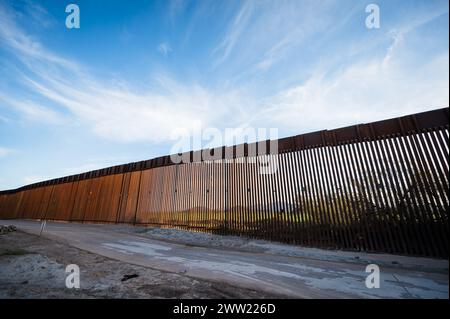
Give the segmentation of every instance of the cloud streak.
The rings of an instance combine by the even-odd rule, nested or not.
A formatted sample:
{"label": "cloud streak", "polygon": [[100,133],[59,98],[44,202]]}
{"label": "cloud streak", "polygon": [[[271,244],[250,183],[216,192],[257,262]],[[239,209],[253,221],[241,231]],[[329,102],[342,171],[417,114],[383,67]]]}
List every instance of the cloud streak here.
{"label": "cloud streak", "polygon": [[[191,129],[193,124],[199,122],[214,126],[225,118],[233,118],[232,114],[239,114],[240,110],[232,105],[240,105],[239,91],[215,92],[196,84],[182,85],[168,78],[160,76],[157,79],[160,84],[158,88],[149,88],[142,93],[129,88],[129,84],[120,85],[95,78],[82,66],[47,50],[39,41],[33,40],[21,30],[3,10],[1,14],[0,35],[10,49],[14,50],[26,68],[27,74],[23,71],[20,76],[24,85],[40,97],[69,111],[72,117],[90,127],[94,133],[106,139],[122,142],[148,141],[158,143],[169,140],[172,132],[180,128]],[[46,107],[40,105],[32,100],[19,101],[3,93],[0,99],[34,119],[46,122],[61,122],[63,117]],[[167,53],[170,49],[166,46],[163,51]]]}
{"label": "cloud streak", "polygon": [[9,148],[1,147],[0,145],[0,158],[3,158],[9,155],[14,152],[14,150]]}
{"label": "cloud streak", "polygon": [[413,72],[400,66],[398,59],[392,50],[388,50],[385,58],[350,66],[331,78],[321,73],[314,74],[305,84],[292,87],[265,101],[268,106],[257,121],[269,123],[276,127],[284,127],[292,132],[304,132],[342,126],[364,122],[369,122],[442,107],[447,107],[449,103],[448,80],[448,72],[442,72],[442,69],[449,69],[448,55],[442,55],[417,68]]}
{"label": "cloud streak", "polygon": [[234,18],[231,24],[222,40],[217,47],[213,49],[213,55],[218,55],[217,59],[214,63],[215,68],[216,67],[224,62],[228,57],[238,41],[240,36],[245,32],[247,26],[250,21],[251,17],[256,5],[254,1],[245,1]]}
{"label": "cloud streak", "polygon": [[157,49],[162,55],[167,56],[172,50],[169,44],[164,42],[159,44]]}
{"label": "cloud streak", "polygon": [[[444,10],[416,22],[411,26],[392,31],[385,36],[393,42],[384,51],[383,55],[356,60],[336,70],[318,63],[310,76],[286,86],[269,96],[261,97],[259,92],[251,94],[245,87],[212,87],[193,82],[178,81],[168,76],[152,74],[156,84],[137,91],[131,83],[99,79],[85,66],[49,50],[39,41],[25,33],[15,22],[11,15],[0,7],[0,37],[7,48],[15,53],[26,71],[20,72],[20,80],[23,86],[39,98],[39,102],[29,98],[20,100],[5,93],[0,94],[1,100],[31,119],[53,124],[73,122],[80,123],[102,138],[119,142],[149,142],[158,144],[170,140],[173,132],[181,129],[190,130],[200,122],[205,126],[223,129],[227,127],[278,127],[288,134],[296,134],[303,131],[328,128],[397,115],[448,105],[448,56],[443,55],[435,56],[426,63],[418,67],[415,60],[405,64],[403,56],[408,50],[405,46],[409,35],[416,28],[429,22],[443,14]],[[327,18],[333,10],[333,1],[326,2],[325,9],[317,4],[307,4],[299,14],[296,2],[283,2],[278,8],[267,2],[246,1],[237,12],[229,27],[213,51],[213,65],[225,64],[235,50],[241,49],[242,42],[246,42],[256,51],[249,67],[263,72],[273,67],[308,38],[321,32],[329,27],[333,20]],[[172,50],[167,43],[161,43],[157,49],[164,56]],[[314,15],[320,9],[324,10],[323,19],[315,24]],[[46,105],[57,105],[62,113]]]}

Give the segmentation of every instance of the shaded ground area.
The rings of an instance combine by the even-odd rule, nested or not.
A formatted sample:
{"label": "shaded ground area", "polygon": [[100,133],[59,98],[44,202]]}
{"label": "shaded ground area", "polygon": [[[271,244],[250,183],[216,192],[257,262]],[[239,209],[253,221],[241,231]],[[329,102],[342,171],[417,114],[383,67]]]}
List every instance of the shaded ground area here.
{"label": "shaded ground area", "polygon": [[[275,298],[280,296],[247,289],[239,288],[222,283],[194,279],[180,274],[165,272],[131,264],[111,259],[84,251],[58,242],[18,231],[0,235],[0,298]],[[77,264],[80,268],[80,289],[68,289],[65,285],[66,275],[65,269],[68,264]],[[121,280],[134,275],[138,276],[124,281]]]}

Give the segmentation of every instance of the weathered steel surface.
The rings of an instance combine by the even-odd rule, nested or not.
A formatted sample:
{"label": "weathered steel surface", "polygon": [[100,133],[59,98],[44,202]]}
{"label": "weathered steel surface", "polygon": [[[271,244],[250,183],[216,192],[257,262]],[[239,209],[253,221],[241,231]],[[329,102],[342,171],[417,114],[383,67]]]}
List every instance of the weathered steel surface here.
{"label": "weathered steel surface", "polygon": [[[448,257],[449,248],[448,219],[449,197],[449,131],[448,108],[393,119],[332,130],[327,130],[280,139],[277,153],[269,141],[188,153],[191,163],[175,164],[166,156],[150,160],[112,167],[25,186],[19,189],[0,192],[0,218],[19,218],[118,223],[136,223],[262,238],[316,247],[370,251],[441,257]],[[278,168],[271,174],[266,174],[268,160]],[[202,160],[200,154],[220,154],[221,156]],[[261,154],[255,151],[271,148],[272,153]]]}

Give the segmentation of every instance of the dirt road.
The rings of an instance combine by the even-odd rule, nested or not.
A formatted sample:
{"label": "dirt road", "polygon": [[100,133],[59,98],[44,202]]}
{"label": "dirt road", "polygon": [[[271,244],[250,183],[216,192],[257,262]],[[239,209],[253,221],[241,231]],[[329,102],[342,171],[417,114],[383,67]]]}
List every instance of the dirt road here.
{"label": "dirt road", "polygon": [[[21,232],[14,232],[4,235],[0,235],[0,299],[7,298],[180,298],[279,298],[280,296],[232,286],[226,284],[191,278],[182,274],[171,273],[143,267],[93,254],[62,243]],[[65,270],[66,266],[73,263],[77,264],[80,268],[80,289],[67,289],[65,283],[67,274]]]}
{"label": "dirt road", "polygon": [[[220,293],[215,295],[213,287],[239,287],[244,295],[252,291],[259,291],[261,297],[276,296],[282,295],[300,298],[448,298],[448,261],[385,255],[323,251],[293,246],[279,245],[272,249],[269,243],[252,243],[262,249],[243,249],[218,246],[212,247],[173,242],[170,238],[152,238],[130,226],[101,225],[48,222],[42,236],[61,246],[61,253],[68,245],[94,254],[90,263],[83,263],[75,253],[65,259],[63,263],[74,263],[79,265],[82,272],[84,267],[98,266],[107,260],[112,263],[111,259],[138,266],[145,267],[146,271],[165,271],[186,281],[184,285],[180,285],[175,281],[168,282],[164,289],[180,289],[189,295],[189,285],[206,280],[211,288],[200,295],[206,297],[220,297]],[[379,264],[381,272],[380,288],[368,289],[365,284],[367,262]],[[40,223],[35,221],[10,221],[0,221],[0,223],[16,225],[20,230],[32,234],[39,234]],[[143,273],[139,278],[147,278],[147,274]],[[195,284],[191,294],[195,297]],[[246,296],[253,298],[256,294]],[[211,282],[220,283],[215,286]],[[223,297],[231,296],[224,293]],[[95,280],[90,283],[95,285]],[[85,284],[82,279],[81,285]]]}

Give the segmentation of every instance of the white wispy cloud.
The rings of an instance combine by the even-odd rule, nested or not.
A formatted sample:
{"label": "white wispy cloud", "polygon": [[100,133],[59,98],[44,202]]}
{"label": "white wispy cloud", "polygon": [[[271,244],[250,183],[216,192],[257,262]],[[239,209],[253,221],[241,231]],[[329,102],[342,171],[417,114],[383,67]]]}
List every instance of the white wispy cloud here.
{"label": "white wispy cloud", "polygon": [[394,28],[388,31],[388,35],[392,37],[392,43],[389,47],[383,63],[388,63],[391,59],[395,51],[402,43],[407,35],[412,32],[424,25],[448,13],[448,7],[443,6],[434,8],[428,12],[424,13],[417,17],[413,17],[407,24],[403,24],[398,28]]}
{"label": "white wispy cloud", "polygon": [[250,21],[253,11],[257,3],[253,1],[245,1],[240,9],[234,18],[225,35],[217,47],[214,48],[212,54],[218,56],[214,64],[215,68],[216,67],[225,61],[236,44],[238,40],[241,35],[245,30],[247,26]]}
{"label": "white wispy cloud", "polygon": [[11,10],[0,3],[0,38],[8,44],[8,48],[21,59],[23,63],[30,63],[29,57],[39,61],[43,61],[75,71],[81,67],[78,64],[74,62],[59,56],[46,49],[41,43],[26,33],[16,25],[14,18],[14,14]]}
{"label": "white wispy cloud", "polygon": [[3,122],[7,123],[11,121],[9,118],[4,116],[0,115],[0,121]]}
{"label": "white wispy cloud", "polygon": [[6,157],[6,156],[10,155],[10,154],[15,152],[15,150],[9,148],[1,147],[0,145],[0,158]]}
{"label": "white wispy cloud", "polygon": [[[243,88],[230,87],[213,89],[200,84],[177,81],[168,76],[154,75],[157,84],[137,91],[132,84],[99,79],[84,66],[47,49],[43,44],[23,31],[6,11],[2,11],[0,6],[0,41],[16,53],[26,70],[21,76],[22,84],[41,98],[69,112],[75,120],[87,126],[98,136],[115,141],[128,142],[146,141],[160,143],[169,140],[174,131],[184,128],[189,130],[199,122],[208,127],[279,127],[293,134],[384,118],[448,105],[448,54],[434,57],[421,65],[405,62],[404,56],[409,50],[407,46],[409,34],[415,29],[400,27],[388,34],[391,44],[382,56],[356,60],[336,71],[320,65],[310,77],[281,89],[278,93],[262,99],[256,94],[251,95]],[[213,64],[220,65],[230,58],[233,51],[244,48],[237,43],[247,44],[251,65],[264,71],[282,59],[288,51],[295,51],[305,38],[318,34],[329,26],[332,20],[326,19],[334,7],[326,5],[324,18],[317,22],[314,13],[322,7],[312,2],[307,4],[300,13],[296,9],[296,2],[284,2],[278,7],[267,2],[248,1],[243,4],[213,52]],[[31,99],[19,100],[4,93],[0,98],[26,115],[49,122],[59,122],[65,119],[60,113]],[[417,27],[431,21],[440,15],[436,14],[413,24]],[[163,43],[157,48],[163,55],[171,51],[168,44]],[[255,18],[256,6],[267,7]],[[361,43],[361,49],[367,43]]]}
{"label": "white wispy cloud", "polygon": [[162,43],[160,43],[157,48],[158,51],[165,56],[172,51],[172,49],[168,43],[164,42]]}
{"label": "white wispy cloud", "polygon": [[[254,112],[248,122],[256,126],[277,127],[283,129],[285,133],[292,134],[365,122],[422,111],[449,105],[448,76],[448,51],[420,58],[411,53],[412,48],[408,46],[410,39],[415,37],[414,32],[443,15],[448,14],[448,6],[434,6],[430,10],[410,15],[408,20],[398,22],[393,29],[385,28],[376,35],[368,34],[349,48],[345,48],[335,52],[329,63],[321,61],[320,56],[308,65],[315,71],[299,83],[289,85],[275,94],[256,102],[259,106],[259,112]],[[246,44],[238,48],[244,50],[247,46],[253,53],[247,68],[251,68],[254,61],[257,69],[264,71],[286,58],[295,59],[291,54],[297,50],[300,54],[305,49],[300,46],[311,36],[317,38],[316,42],[326,46],[325,41],[330,40],[329,35],[360,16],[358,10],[363,12],[364,6],[358,5],[345,7],[346,15],[336,20],[336,10],[340,8],[341,2],[329,1],[318,4],[301,2],[301,11],[294,7],[300,2],[282,2],[276,9],[265,2],[259,2],[266,10],[259,10],[250,23],[259,26],[253,28],[247,20],[245,28],[232,27],[223,40],[234,35],[233,47],[237,47],[239,41]],[[390,43],[384,50],[384,54],[376,54],[386,43]],[[360,25],[363,29],[363,18]],[[245,55],[242,51],[239,56]]]}
{"label": "white wispy cloud", "polygon": [[314,75],[303,84],[286,89],[265,101],[267,107],[257,121],[269,123],[276,127],[283,127],[293,132],[304,132],[342,126],[394,117],[441,107],[449,106],[448,75],[449,62],[448,55],[442,55],[412,70],[401,66],[392,50],[388,50],[385,57],[389,56],[389,60],[382,58],[368,62],[352,65],[331,77],[318,73]]}
{"label": "white wispy cloud", "polygon": [[265,70],[269,68],[275,63],[283,59],[287,53],[297,48],[309,37],[324,31],[335,23],[330,17],[336,2],[328,0],[319,2],[307,1],[248,1],[243,1],[241,6],[231,20],[219,43],[212,49],[213,63],[214,69],[232,58],[242,60],[248,70],[254,68],[261,70]]}
{"label": "white wispy cloud", "polygon": [[15,99],[8,96],[0,92],[0,100],[13,107],[20,112],[25,115],[26,119],[32,121],[36,121],[45,123],[62,125],[70,122],[70,119],[64,116],[51,108],[40,105],[33,101],[24,99],[20,100]]}
{"label": "white wispy cloud", "polygon": [[45,28],[49,28],[53,26],[57,23],[56,19],[50,14],[48,12],[46,9],[37,3],[30,0],[26,0],[25,3],[25,11],[27,15],[31,17],[29,20],[36,21],[41,26]]}
{"label": "white wispy cloud", "polygon": [[[143,141],[160,142],[169,140],[172,132],[180,127],[191,128],[192,124],[200,122],[214,127],[224,122],[224,118],[233,119],[233,114],[240,114],[241,103],[239,90],[224,92],[209,90],[197,84],[184,85],[165,77],[159,77],[159,88],[151,87],[144,91],[133,90],[128,83],[119,84],[109,81],[99,80],[78,63],[59,56],[45,48],[38,40],[32,39],[18,27],[11,18],[3,10],[0,25],[0,36],[5,44],[17,54],[27,71],[20,74],[22,83],[42,98],[67,110],[76,120],[89,126],[98,135],[109,140],[128,142]],[[57,113],[31,100],[19,101],[3,92],[0,98],[9,104],[37,120],[48,121],[57,121],[62,119]]]}

